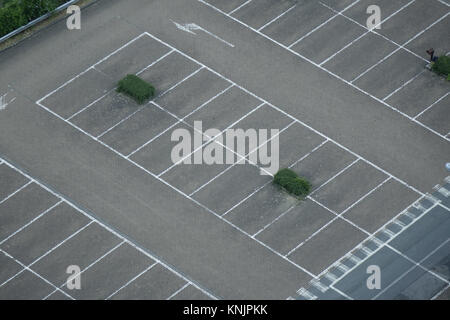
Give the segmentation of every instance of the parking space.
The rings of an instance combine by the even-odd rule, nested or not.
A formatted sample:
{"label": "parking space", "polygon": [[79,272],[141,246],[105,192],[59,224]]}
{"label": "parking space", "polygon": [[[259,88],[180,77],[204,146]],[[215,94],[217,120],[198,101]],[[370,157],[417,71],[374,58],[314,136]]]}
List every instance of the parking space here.
{"label": "parking space", "polygon": [[261,0],[259,1],[252,1],[233,13],[232,15],[252,27],[256,29],[260,29],[273,19],[292,7],[296,4],[296,1],[290,0],[281,0],[277,1],[271,0]]}
{"label": "parking space", "polygon": [[225,12],[229,13],[233,10],[237,9],[246,3],[252,1],[246,0],[208,0],[207,2],[224,11]]}
{"label": "parking space", "polygon": [[56,205],[59,200],[54,196],[37,185],[32,183],[8,199],[4,202],[0,204],[0,241],[3,241],[21,227],[34,219],[40,215],[44,214],[48,209]]}
{"label": "parking space", "polygon": [[[16,174],[12,175],[9,170],[2,169],[6,177],[14,176],[17,181],[21,175],[23,181],[31,181],[30,188],[19,190],[3,204],[8,205],[0,213],[1,219],[6,219],[6,214],[14,213],[19,216],[13,224],[10,217],[1,225],[8,227],[9,236],[0,238],[0,299],[49,299],[54,300],[77,299],[109,299],[114,297],[131,299],[135,297],[150,299],[167,299],[176,293],[185,286],[192,285],[191,295],[203,294],[201,290],[193,286],[190,281],[109,229],[62,198],[55,202],[59,197],[46,190],[36,181],[28,177],[9,163],[4,162],[1,166],[6,166]],[[80,289],[67,288],[67,282],[72,272],[68,271],[71,265],[79,268]],[[21,203],[31,203],[36,207],[28,213],[17,206]],[[40,204],[32,199],[43,199]],[[36,215],[37,209],[42,209],[42,213]]]}
{"label": "parking space", "polygon": [[171,52],[169,55],[153,64],[141,73],[139,75],[142,79],[154,85],[158,95],[162,94],[191,75],[201,67],[198,64],[176,52]]}
{"label": "parking space", "polygon": [[[324,64],[324,67],[349,81],[351,81],[370,67],[395,50],[396,46],[384,39],[380,36],[373,33],[369,33],[339,53],[330,60]],[[364,55],[360,53],[364,51]]]}
{"label": "parking space", "polygon": [[36,300],[41,299],[52,292],[54,289],[52,286],[41,279],[31,272],[27,270],[18,275],[14,281],[11,281],[0,287],[0,300]]}
{"label": "parking space", "polygon": [[[291,209],[274,221],[257,235],[256,237],[285,256],[294,248],[309,238],[326,224],[330,222],[335,216],[327,210],[310,199],[306,199],[298,204],[294,203],[295,207]],[[249,210],[246,211],[242,210],[241,217],[245,218]],[[265,225],[257,219],[253,220],[259,224],[258,227]],[[277,217],[270,217],[274,219]]]}
{"label": "parking space", "polygon": [[19,174],[14,170],[9,167],[5,164],[0,164],[0,175],[2,178],[2,183],[0,186],[0,203],[4,202],[10,197],[19,189],[24,187],[29,181],[27,178]]}
{"label": "parking space", "polygon": [[384,290],[375,297],[380,300],[398,299],[405,300],[427,300],[433,297],[435,293],[440,291],[447,286],[447,283],[419,267],[415,267],[388,286],[386,290]]}
{"label": "parking space", "polygon": [[96,65],[95,68],[108,76],[116,82],[128,74],[135,74],[145,68],[153,62],[170,51],[168,47],[149,37],[142,35],[124,47]]}
{"label": "parking space", "polygon": [[0,283],[2,284],[23,269],[20,264],[19,264],[9,257],[2,252],[0,254],[0,263],[2,267],[0,270]]}
{"label": "parking space", "polygon": [[53,283],[58,287],[64,285],[68,278],[67,269],[70,265],[75,265],[79,267],[81,271],[83,270],[121,243],[120,239],[112,234],[96,223],[94,223],[83,229],[73,237],[67,240],[56,248],[32,262],[32,269]]}
{"label": "parking space", "polygon": [[94,101],[100,98],[115,87],[116,84],[112,78],[91,67],[85,72],[81,74],[77,77],[71,80],[62,87],[43,100],[43,103],[50,109],[59,115],[64,118],[68,118]]}
{"label": "parking space", "polygon": [[435,250],[421,262],[421,265],[435,273],[450,282],[450,239],[447,239],[442,245],[438,246],[436,250]]}
{"label": "parking space", "polygon": [[378,64],[372,69],[354,82],[357,86],[379,98],[380,99],[384,99],[389,95],[421,72],[425,70],[426,63],[415,56],[405,51],[401,50],[395,53],[385,60]]}
{"label": "parking space", "polygon": [[432,128],[443,135],[447,135],[450,131],[450,114],[449,109],[450,101],[450,97],[448,93],[439,101],[433,105],[424,112],[417,117],[417,120]]}
{"label": "parking space", "polygon": [[385,288],[402,275],[414,266],[414,264],[396,253],[387,247],[384,247],[357,267],[350,273],[342,278],[339,282],[333,286],[353,298],[362,299],[370,299],[375,297],[379,292],[379,290],[371,290],[366,286],[367,276],[367,267],[371,265],[376,265],[382,267],[384,277],[381,277],[381,287]]}
{"label": "parking space", "polygon": [[[407,231],[402,233],[395,239],[391,241],[391,246],[402,252],[411,259],[415,261],[421,261],[430,253],[423,248],[436,248],[449,239],[450,221],[449,211],[440,206],[436,206],[426,215],[422,218],[420,224],[413,224]],[[432,233],[428,232],[433,229]]]}
{"label": "parking space", "polygon": [[206,295],[202,292],[193,286],[192,285],[188,285],[169,299],[174,300],[210,300],[211,298]]}
{"label": "parking space", "polygon": [[357,4],[360,0],[323,0],[322,2],[329,6],[338,11],[343,11],[347,8],[351,7]]}
{"label": "parking space", "polygon": [[102,136],[100,139],[107,144],[122,154],[127,155],[169,127],[177,123],[177,119],[153,104],[149,104],[144,106],[141,111],[130,116],[127,120],[122,122]]}
{"label": "parking space", "polygon": [[[422,34],[406,45],[406,49],[407,48],[419,55],[425,57],[423,58],[430,59],[426,51],[429,48],[435,48],[436,52],[438,56],[446,54],[450,51],[450,44],[448,40],[448,31],[450,28],[450,17],[447,17],[437,23],[427,30]],[[441,14],[449,10],[448,7],[445,11],[445,9],[441,10]]]}
{"label": "parking space", "polygon": [[334,179],[324,185],[320,188],[315,190],[311,195],[314,198],[336,212],[340,213],[380,184],[388,177],[386,175],[373,167],[362,161],[358,161],[344,171],[340,172]]}
{"label": "parking space", "polygon": [[100,135],[123,119],[131,115],[137,111],[139,107],[136,102],[135,102],[129,98],[122,95],[113,90],[106,94],[106,96],[95,102],[90,106],[74,116],[70,121],[95,137]]}
{"label": "parking space", "polygon": [[289,46],[296,41],[303,37],[333,16],[333,13],[318,2],[314,1],[297,1],[295,8],[294,8],[283,16],[261,30],[262,32],[271,38],[287,46]]}
{"label": "parking space", "polygon": [[[307,241],[297,245],[289,254],[289,258],[307,269],[317,275],[319,274],[336,260],[343,256],[352,249],[360,242],[368,236],[347,222],[341,219],[336,219]],[[319,252],[322,254],[317,254]]]}
{"label": "parking space", "polygon": [[234,86],[208,103],[202,108],[189,115],[185,120],[186,123],[192,126],[194,125],[194,121],[201,121],[204,129],[214,128],[219,130],[223,130],[237,122],[237,125],[240,125],[240,121],[247,116],[259,106],[260,106],[262,102],[256,98],[245,92],[239,88]]}
{"label": "parking space", "polygon": [[350,43],[355,39],[364,34],[367,31],[362,27],[341,16],[338,16],[327,23],[320,28],[303,39],[292,47],[293,50],[319,64],[321,63]]}
{"label": "parking space", "polygon": [[174,126],[171,130],[167,131],[149,142],[129,158],[141,165],[154,174],[158,175],[173,165],[171,154],[172,154],[172,150],[176,143],[171,141],[172,132],[176,130],[185,130],[192,133],[192,129],[188,126],[181,123]]}
{"label": "parking space", "polygon": [[299,202],[299,201],[284,192],[280,192],[279,188],[269,181],[247,199],[231,210],[225,217],[229,221],[236,225],[250,234],[254,234],[278,217],[285,213]]}
{"label": "parking space", "polygon": [[447,7],[438,1],[416,0],[403,10],[395,15],[395,16],[384,23],[379,33],[400,44],[403,44],[441,17],[448,11],[448,7]]}
{"label": "parking space", "polygon": [[166,299],[181,288],[186,285],[186,281],[185,281],[159,264],[156,264],[135,278],[123,288],[119,290],[108,298],[114,300],[134,299],[141,300],[155,300]]}
{"label": "parking space", "polygon": [[420,196],[418,194],[397,181],[390,178],[389,180],[366,197],[342,215],[364,229],[372,233],[379,229],[383,225],[390,220],[397,214],[406,208]]}
{"label": "parking space", "polygon": [[214,180],[205,187],[193,195],[193,198],[204,204],[218,214],[222,215],[232,208],[263,185],[273,179],[269,176],[260,175],[260,170],[256,166],[248,164],[237,164]]}
{"label": "parking space", "polygon": [[426,71],[422,73],[415,79],[385,101],[411,117],[415,117],[423,111],[427,109],[444,96],[450,89],[448,83],[442,78],[434,73]]}
{"label": "parking space", "polygon": [[[382,16],[381,17],[382,20],[394,14],[398,11],[404,7],[408,5],[411,0],[399,0],[395,1],[387,0],[361,0],[343,13],[346,16],[365,26],[368,18],[367,9],[370,5],[375,5],[380,7]],[[326,3],[326,1],[323,2]]]}
{"label": "parking space", "polygon": [[306,178],[311,182],[313,191],[319,187],[348,166],[352,164],[357,158],[332,142],[326,142],[326,143],[306,158],[294,165],[292,169],[301,176]]}
{"label": "parking space", "polygon": [[[189,114],[198,107],[227,88],[230,84],[226,81],[208,70],[202,69],[187,80],[166,94],[155,99],[155,103],[172,113],[181,118]],[[189,95],[185,94],[189,91]]]}
{"label": "parking space", "polygon": [[4,242],[0,242],[0,248],[9,253],[23,263],[29,264],[88,223],[89,219],[85,216],[81,215],[74,209],[65,203],[62,203],[48,212],[43,216]]}
{"label": "parking space", "polygon": [[123,243],[112,252],[106,256],[100,261],[91,267],[82,270],[81,276],[83,280],[82,286],[82,290],[73,291],[73,297],[78,300],[83,299],[105,299],[117,290],[124,284],[138,274],[143,271],[149,266],[156,262],[145,255],[128,244]]}

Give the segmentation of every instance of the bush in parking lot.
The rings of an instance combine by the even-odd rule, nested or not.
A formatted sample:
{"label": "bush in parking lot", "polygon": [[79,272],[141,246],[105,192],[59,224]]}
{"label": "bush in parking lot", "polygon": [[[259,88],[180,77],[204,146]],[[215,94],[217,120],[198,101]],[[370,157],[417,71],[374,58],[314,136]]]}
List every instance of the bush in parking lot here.
{"label": "bush in parking lot", "polygon": [[297,176],[295,172],[289,169],[285,168],[280,170],[275,174],[274,179],[274,183],[278,185],[289,193],[294,195],[298,197],[305,197],[310,192],[311,188],[311,184],[305,179]]}
{"label": "bush in parking lot", "polygon": [[445,56],[441,56],[433,63],[432,68],[433,71],[440,75],[443,75],[447,77],[450,77],[450,57],[443,55]]}
{"label": "bush in parking lot", "polygon": [[138,76],[129,74],[121,80],[119,82],[118,86],[117,91],[125,94],[129,96],[134,99],[137,103],[141,104],[155,95],[155,89],[152,85],[141,79]]}

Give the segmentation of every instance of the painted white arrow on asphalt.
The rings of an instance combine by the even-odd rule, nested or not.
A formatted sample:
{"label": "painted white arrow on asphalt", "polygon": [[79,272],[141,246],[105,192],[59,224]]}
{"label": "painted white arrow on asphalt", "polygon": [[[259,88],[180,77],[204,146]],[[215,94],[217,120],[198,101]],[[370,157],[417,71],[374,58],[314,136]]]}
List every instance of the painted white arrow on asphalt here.
{"label": "painted white arrow on asphalt", "polygon": [[202,31],[204,32],[229,46],[234,48],[235,46],[232,44],[226,41],[214,34],[194,23],[181,24],[171,20],[176,26],[179,29],[188,33],[196,35],[197,34],[193,31],[196,30]]}
{"label": "painted white arrow on asphalt", "polygon": [[0,95],[0,111],[6,109],[6,107],[16,99],[15,97],[8,102],[7,101],[6,97],[8,93],[7,93],[3,95]]}

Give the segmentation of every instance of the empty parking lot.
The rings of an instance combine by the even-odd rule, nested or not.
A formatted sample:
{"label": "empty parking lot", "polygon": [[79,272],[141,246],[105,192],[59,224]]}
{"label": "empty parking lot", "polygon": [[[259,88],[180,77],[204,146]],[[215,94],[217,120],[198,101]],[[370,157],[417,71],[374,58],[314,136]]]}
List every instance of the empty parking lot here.
{"label": "empty parking lot", "polygon": [[[393,286],[373,296],[360,289],[367,259],[400,266],[386,271],[392,281],[414,283],[417,279],[434,284],[424,298],[431,298],[448,288],[448,275],[431,270],[448,254],[448,206],[445,186],[431,203],[427,194],[446,177],[443,165],[448,157],[448,84],[425,68],[424,46],[445,43],[449,6],[440,0],[426,6],[423,1],[378,1],[383,10],[383,29],[369,31],[363,22],[368,1],[207,1],[137,4],[153,12],[170,12],[150,22],[138,13],[115,38],[113,47],[91,49],[95,57],[69,64],[70,71],[58,76],[31,92],[31,97],[20,93],[31,84],[8,80],[17,98],[1,113],[1,177],[8,181],[1,204],[2,232],[1,246],[6,266],[0,287],[2,297],[61,298],[142,298],[147,299],[184,298],[320,298],[324,293],[336,299],[396,298],[406,288]],[[241,164],[242,158],[236,151],[236,164],[212,165],[174,165],[170,156],[174,143],[169,137],[176,128],[194,129],[193,122],[201,120],[206,127],[224,130],[231,128],[279,129],[280,167],[289,167],[312,182],[313,192],[302,202],[277,189],[256,163]],[[129,72],[157,85],[157,97],[142,107],[114,91],[118,80]],[[421,246],[420,255],[411,255],[398,238],[407,237],[410,224],[427,232],[437,227],[426,219],[438,220],[443,231]],[[231,31],[219,35],[235,45],[230,47],[205,33],[192,36],[176,29],[171,19],[196,23],[217,32],[222,24]],[[80,265],[88,286],[79,292],[65,289],[66,269],[69,264]],[[117,1],[105,6],[101,0],[86,13],[89,18],[110,17],[110,12],[131,12]],[[259,36],[246,49],[240,49],[252,34]],[[222,144],[218,140],[204,135],[205,144]],[[48,29],[40,37],[54,32],[63,39],[64,31]],[[285,59],[276,60],[271,55],[279,49]],[[37,47],[41,38],[21,45]],[[116,271],[115,284],[104,280]],[[343,257],[354,261],[346,267],[341,265]],[[278,88],[267,86],[271,74]],[[246,53],[253,51],[257,53],[252,60]],[[300,84],[294,92],[289,83]],[[409,213],[411,220],[398,220]],[[32,118],[29,128],[23,125]],[[23,289],[30,284],[35,290]],[[63,40],[55,45],[65,47]]]}

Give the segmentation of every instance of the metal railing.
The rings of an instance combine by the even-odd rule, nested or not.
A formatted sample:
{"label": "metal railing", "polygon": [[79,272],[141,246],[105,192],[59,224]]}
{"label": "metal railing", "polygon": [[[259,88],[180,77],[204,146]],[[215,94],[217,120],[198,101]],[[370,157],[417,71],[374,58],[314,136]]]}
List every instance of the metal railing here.
{"label": "metal railing", "polygon": [[7,34],[0,38],[0,44],[12,37],[28,29],[42,21],[48,18],[54,14],[59,12],[76,3],[80,1],[81,0],[71,0],[61,5],[52,11],[49,12],[21,27]]}

